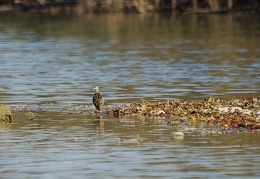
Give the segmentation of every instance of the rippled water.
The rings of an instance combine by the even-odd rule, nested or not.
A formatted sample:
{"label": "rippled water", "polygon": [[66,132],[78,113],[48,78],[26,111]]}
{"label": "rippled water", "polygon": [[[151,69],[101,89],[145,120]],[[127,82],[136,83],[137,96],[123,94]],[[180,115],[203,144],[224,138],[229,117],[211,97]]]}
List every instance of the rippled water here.
{"label": "rippled water", "polygon": [[1,100],[8,103],[91,103],[89,88],[95,85],[99,85],[108,103],[116,103],[138,101],[142,97],[152,101],[177,99],[200,100],[212,95],[228,99],[235,97],[251,97],[260,95],[259,71],[260,65],[259,61],[260,53],[259,45],[260,33],[259,16],[219,15],[191,16],[149,15],[145,16],[139,15],[107,15],[79,17],[57,17],[24,15],[16,16],[2,14],[0,25],[0,56],[1,64],[0,68],[1,74],[0,88]]}
{"label": "rippled water", "polygon": [[[1,144],[0,149],[0,172],[2,178],[69,178],[74,177],[85,178],[99,178],[103,177],[110,178],[178,178],[182,177],[193,178],[259,178],[259,165],[260,148],[259,133],[221,134],[212,134],[192,133],[186,132],[184,139],[175,139],[172,134],[177,130],[160,123],[158,119],[154,120],[130,119],[113,119],[105,118],[101,119],[90,116],[55,113],[39,112],[32,113],[16,112],[16,118],[19,118],[19,122],[11,125],[0,126],[0,138]],[[137,139],[137,133],[139,136],[139,142]]]}
{"label": "rippled water", "polygon": [[[260,152],[259,133],[237,133],[219,134],[209,129],[205,132],[186,132],[183,140],[174,139],[173,132],[183,129],[168,126],[164,120],[159,118],[152,119],[136,118],[123,119],[93,116],[89,116],[83,113],[77,114],[66,114],[59,110],[52,112],[30,111],[30,106],[44,103],[56,109],[65,104],[72,103],[74,108],[80,107],[84,112],[84,107],[90,107],[92,91],[88,90],[94,85],[99,85],[105,98],[106,104],[113,104],[140,101],[140,97],[150,101],[170,100],[177,99],[200,100],[212,95],[222,98],[229,99],[235,97],[259,97],[260,79],[259,17],[251,15],[184,15],[180,16],[162,15],[96,15],[75,17],[67,16],[50,16],[33,14],[0,14],[0,103],[9,104],[15,108],[22,106],[24,110],[12,111],[15,119],[13,124],[0,124],[0,178],[102,178],[225,178],[259,178],[259,160]],[[141,140],[136,140],[138,134]]]}

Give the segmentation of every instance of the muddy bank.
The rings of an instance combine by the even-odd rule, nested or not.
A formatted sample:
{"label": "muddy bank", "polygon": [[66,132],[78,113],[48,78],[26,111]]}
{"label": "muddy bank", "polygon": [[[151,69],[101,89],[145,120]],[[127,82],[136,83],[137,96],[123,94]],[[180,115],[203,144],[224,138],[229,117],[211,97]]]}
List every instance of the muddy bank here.
{"label": "muddy bank", "polygon": [[118,118],[130,118],[134,117],[153,118],[163,120],[168,126],[177,126],[181,125],[199,128],[221,128],[225,129],[236,128],[244,128],[250,130],[260,129],[260,98],[241,99],[223,100],[215,99],[214,97],[210,97],[204,101],[181,101],[177,100],[173,101],[168,101],[153,103],[155,102],[148,102],[143,99],[141,103],[134,103],[114,105],[106,105],[102,110],[102,112],[96,111],[92,105],[50,105],[46,104],[32,105],[15,105],[11,106],[11,110],[16,111],[23,111],[30,112],[36,111],[59,112],[71,114],[83,114],[87,115],[110,116]]}
{"label": "muddy bank", "polygon": [[259,0],[252,0],[248,1],[244,0],[222,0],[218,1],[214,0],[201,0],[203,1],[195,0],[124,0],[126,1],[118,0],[5,0],[0,2],[0,11],[11,12],[23,11],[30,12],[45,12],[53,14],[58,13],[74,13],[78,14],[93,13],[109,13],[113,12],[134,13],[148,13],[152,12],[171,13],[196,13],[229,12],[240,11],[238,12],[246,11],[255,12],[259,12]]}

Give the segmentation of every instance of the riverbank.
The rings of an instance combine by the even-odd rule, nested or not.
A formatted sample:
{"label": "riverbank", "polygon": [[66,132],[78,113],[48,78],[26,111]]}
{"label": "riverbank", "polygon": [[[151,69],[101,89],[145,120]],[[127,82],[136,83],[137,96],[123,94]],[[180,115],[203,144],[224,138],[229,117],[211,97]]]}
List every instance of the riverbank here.
{"label": "riverbank", "polygon": [[186,126],[200,128],[220,128],[225,129],[238,128],[252,130],[260,129],[260,98],[239,99],[225,100],[215,100],[214,97],[210,97],[206,100],[202,101],[180,101],[180,100],[160,102],[148,102],[142,98],[142,103],[116,104],[104,106],[102,112],[96,111],[92,105],[54,105],[50,104],[28,105],[15,105],[11,106],[11,111],[24,111],[27,113],[38,111],[57,112],[71,114],[79,114],[99,116],[105,116],[117,118],[131,118],[135,117],[150,118],[154,118],[162,120],[169,126]]}
{"label": "riverbank", "polygon": [[147,117],[157,116],[168,120],[168,125],[176,125],[185,124],[189,126],[203,127],[208,128],[212,127],[235,128],[260,129],[260,98],[240,99],[234,99],[230,101],[217,99],[216,101],[211,95],[207,100],[203,101],[180,101],[178,100],[170,102],[170,101],[154,103],[150,103],[144,100],[142,104],[131,104],[128,106],[114,110],[113,109],[112,115],[119,116],[132,115],[130,116],[139,115]]}
{"label": "riverbank", "polygon": [[41,12],[53,14],[60,13],[73,13],[77,14],[96,13],[119,13],[117,12],[126,13],[172,13],[176,14],[183,13],[216,13],[239,12],[259,12],[260,10],[259,4],[257,0],[247,1],[221,0],[223,1],[207,0],[200,1],[196,0],[187,0],[183,1],[173,0],[128,0],[124,1],[118,0],[87,0],[89,1],[81,0],[54,0],[50,1],[46,0],[37,0],[33,1],[27,0],[6,0],[0,2],[0,11],[5,12]]}

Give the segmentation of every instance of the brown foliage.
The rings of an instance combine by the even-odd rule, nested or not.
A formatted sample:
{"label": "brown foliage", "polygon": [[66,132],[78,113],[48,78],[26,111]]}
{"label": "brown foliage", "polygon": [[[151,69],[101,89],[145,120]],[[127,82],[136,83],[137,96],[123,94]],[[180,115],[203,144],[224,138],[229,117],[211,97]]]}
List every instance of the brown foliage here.
{"label": "brown foliage", "polygon": [[249,129],[260,129],[260,98],[240,99],[234,99],[230,101],[222,100],[216,100],[216,102],[210,97],[209,99],[202,102],[196,101],[189,102],[187,101],[180,101],[178,100],[170,102],[170,101],[154,103],[150,103],[142,99],[144,104],[128,104],[123,107],[115,109],[111,111],[107,111],[108,115],[121,116],[132,116],[137,115],[149,117],[153,116],[157,116],[166,118],[169,120],[168,125],[175,125],[178,123],[184,123],[188,124],[192,126],[216,127],[231,128],[236,128],[241,127]]}

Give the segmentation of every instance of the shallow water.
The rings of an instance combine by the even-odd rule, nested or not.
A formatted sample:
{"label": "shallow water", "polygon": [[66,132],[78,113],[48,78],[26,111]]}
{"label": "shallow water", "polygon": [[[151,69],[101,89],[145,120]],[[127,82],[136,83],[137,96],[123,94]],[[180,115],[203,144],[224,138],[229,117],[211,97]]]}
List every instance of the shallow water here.
{"label": "shallow water", "polygon": [[[244,15],[184,15],[180,16],[162,15],[98,15],[74,17],[68,16],[52,16],[32,14],[0,14],[0,103],[11,104],[14,117],[14,124],[0,124],[0,178],[70,178],[74,177],[85,178],[183,178],[259,178],[259,160],[260,152],[259,133],[250,133],[226,131],[219,131],[209,129],[190,132],[186,128],[184,139],[176,139],[172,134],[183,127],[169,127],[166,120],[159,118],[112,118],[89,115],[93,108],[90,104],[93,91],[88,90],[94,85],[99,85],[105,98],[106,105],[111,104],[116,105],[129,102],[141,102],[139,98],[144,98],[148,101],[172,100],[177,99],[201,100],[213,95],[219,98],[230,99],[234,97],[259,97],[260,91],[259,74],[260,62],[259,64],[260,51],[259,47],[260,27],[258,16]],[[42,108],[52,109],[44,112]]]}
{"label": "shallow water", "polygon": [[100,86],[108,105],[110,103],[140,102],[141,97],[151,101],[171,100],[178,99],[201,100],[213,95],[221,98],[230,99],[234,97],[254,97],[260,94],[259,64],[260,52],[259,46],[260,34],[259,16],[247,15],[185,15],[181,16],[161,15],[109,15],[70,17],[72,16],[52,16],[25,14],[16,15],[0,14],[0,58],[1,62],[0,69],[0,91],[1,101],[8,104],[27,103],[91,103],[91,93],[90,88],[95,85]]}
{"label": "shallow water", "polygon": [[[148,119],[144,120],[140,118],[118,119],[102,118],[91,116],[56,113],[38,112],[29,113],[21,112],[15,112],[15,117],[19,120],[15,123],[10,125],[4,125],[0,126],[0,138],[1,144],[0,157],[0,168],[1,178],[65,178],[78,177],[99,178],[103,177],[114,178],[178,178],[182,177],[191,178],[259,178],[259,165],[260,148],[259,133],[215,134],[217,133],[199,133],[185,132],[184,139],[175,139],[173,134],[177,129],[165,125],[156,119]],[[137,141],[137,133],[140,137]]]}

